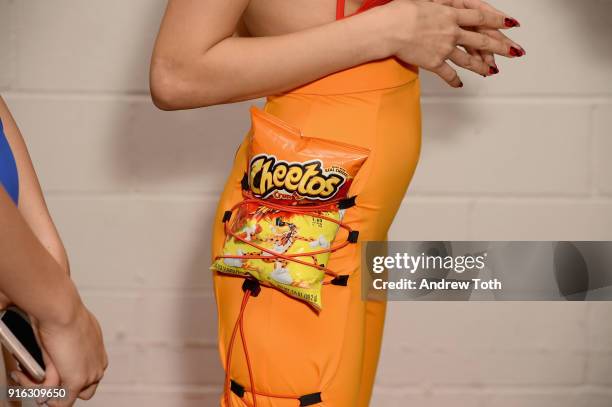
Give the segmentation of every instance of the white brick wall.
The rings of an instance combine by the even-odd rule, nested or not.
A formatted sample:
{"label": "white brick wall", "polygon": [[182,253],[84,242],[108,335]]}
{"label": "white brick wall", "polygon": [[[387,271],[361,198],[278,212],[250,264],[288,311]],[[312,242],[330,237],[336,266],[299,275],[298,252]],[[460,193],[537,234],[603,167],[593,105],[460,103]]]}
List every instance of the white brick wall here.
{"label": "white brick wall", "polygon": [[[111,363],[108,375],[90,406],[215,406],[223,375],[216,356],[214,303],[208,271],[210,230],[216,200],[237,144],[248,127],[247,103],[167,114],[152,107],[147,94],[148,58],[165,1],[0,0],[0,86],[25,135],[55,218],[69,250],[74,277],[104,327]],[[529,53],[522,61],[499,61],[501,75],[485,79],[465,73],[463,91],[450,90],[430,75],[423,74],[425,131],[422,159],[413,184],[390,235],[396,239],[612,239],[612,137],[612,48],[608,45],[612,34],[612,0],[493,0],[496,5],[516,16],[525,27],[515,33]],[[421,303],[391,303],[373,407],[471,407],[609,407],[612,403],[612,303]]]}

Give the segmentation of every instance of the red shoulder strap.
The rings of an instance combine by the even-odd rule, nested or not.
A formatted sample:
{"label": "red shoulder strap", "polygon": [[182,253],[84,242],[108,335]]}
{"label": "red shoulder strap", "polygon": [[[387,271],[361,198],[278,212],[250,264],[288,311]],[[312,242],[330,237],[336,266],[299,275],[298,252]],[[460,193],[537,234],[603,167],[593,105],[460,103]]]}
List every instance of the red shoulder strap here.
{"label": "red shoulder strap", "polygon": [[340,19],[344,18],[345,0],[337,0],[336,9],[336,20],[340,20]]}
{"label": "red shoulder strap", "polygon": [[363,2],[361,6],[358,11],[358,12],[366,10],[374,7],[383,5],[390,2],[392,0],[363,0]]}
{"label": "red shoulder strap", "polygon": [[[373,7],[379,6],[388,3],[393,0],[363,0],[362,4],[356,12],[357,13],[364,11]],[[345,11],[345,0],[337,0],[336,9],[336,21],[345,17],[344,9]]]}

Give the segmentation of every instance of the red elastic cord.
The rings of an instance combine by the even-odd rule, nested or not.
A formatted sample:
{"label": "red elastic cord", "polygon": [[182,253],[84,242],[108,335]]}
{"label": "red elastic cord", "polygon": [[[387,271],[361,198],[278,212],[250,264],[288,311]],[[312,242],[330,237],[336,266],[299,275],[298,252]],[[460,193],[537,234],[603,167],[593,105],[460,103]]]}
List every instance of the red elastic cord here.
{"label": "red elastic cord", "polygon": [[[290,395],[282,395],[259,392],[255,389],[253,372],[247,346],[243,323],[245,310],[252,292],[246,288],[239,313],[230,339],[227,354],[224,393],[224,397],[227,407],[230,407],[231,379],[230,375],[232,355],[236,337],[239,330],[245,355],[249,375],[250,389],[244,389],[252,394],[253,401],[253,407],[257,406],[256,395],[273,398],[292,399],[298,400],[301,398]],[[261,255],[218,255],[215,259],[226,258],[255,259],[263,259],[272,260],[279,258],[324,271],[326,274],[336,277],[337,273],[323,266],[298,259],[298,257],[308,257],[328,252],[332,253],[344,247],[350,243],[348,239],[341,243],[328,247],[330,248],[305,253],[289,254],[280,254],[240,237],[231,230],[229,218],[225,223],[225,234],[230,236],[261,251],[269,254],[269,256]],[[323,204],[313,205],[282,205],[253,197],[249,192],[243,190],[244,200],[231,207],[231,213],[242,206],[253,203],[283,212],[308,215],[317,218],[337,224],[341,228],[345,229],[349,234],[353,231],[349,226],[337,220],[319,213],[323,211],[337,210],[340,198]],[[326,281],[322,284],[329,284],[331,281]]]}
{"label": "red elastic cord", "polygon": [[240,309],[229,343],[226,362],[226,368],[224,392],[224,397],[227,407],[230,407],[231,397],[231,378],[230,374],[232,357],[236,337],[239,330],[244,351],[249,377],[250,385],[249,389],[243,389],[247,392],[251,393],[253,401],[253,407],[257,407],[257,395],[273,398],[292,399],[300,399],[297,396],[272,394],[258,391],[255,390],[254,377],[247,344],[244,327],[244,318],[246,307],[251,296],[251,291],[247,289],[245,291]]}
{"label": "red elastic cord", "polygon": [[[263,259],[267,260],[282,259],[320,270],[333,277],[337,277],[337,273],[324,266],[299,259],[301,257],[311,257],[319,254],[335,252],[351,243],[347,239],[328,248],[314,251],[289,254],[278,253],[239,236],[231,230],[229,219],[225,224],[225,232],[227,236],[231,236],[235,239],[251,246],[269,255],[258,254],[242,255],[217,255],[216,259],[224,258],[243,259]],[[321,214],[320,211],[336,210],[340,200],[335,200],[324,204],[312,205],[284,205],[275,203],[252,197],[248,192],[244,192],[245,199],[233,206],[230,210],[232,213],[239,207],[253,203],[283,212],[307,215],[337,224],[341,228],[345,230],[350,234],[353,230],[347,225],[333,218]],[[330,281],[325,281],[324,284],[329,284]]]}
{"label": "red elastic cord", "polygon": [[[234,343],[238,330],[240,330],[240,333],[246,360],[250,379],[251,389],[254,389],[254,380],[249,356],[244,332],[243,321],[244,313],[249,299],[251,295],[251,290],[245,290],[240,310],[233,330],[228,349],[226,364],[225,387],[224,397],[227,407],[231,407],[230,400],[230,392],[231,384],[230,369]],[[253,407],[257,406],[256,397],[256,393],[252,390],[253,403]]]}

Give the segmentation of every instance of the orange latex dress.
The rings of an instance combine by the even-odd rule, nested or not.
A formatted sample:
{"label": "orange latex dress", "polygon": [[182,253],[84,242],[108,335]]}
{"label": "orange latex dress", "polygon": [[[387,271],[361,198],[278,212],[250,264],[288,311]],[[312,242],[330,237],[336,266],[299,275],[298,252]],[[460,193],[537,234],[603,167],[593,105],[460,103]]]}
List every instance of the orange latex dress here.
{"label": "orange latex dress", "polygon": [[[352,229],[359,231],[359,241],[331,254],[328,266],[337,275],[348,276],[344,284],[327,284],[322,288],[323,307],[320,312],[274,288],[261,286],[252,291],[244,290],[245,278],[214,272],[214,285],[218,311],[219,351],[228,378],[221,406],[294,407],[301,406],[364,407],[369,405],[381,345],[386,306],[384,301],[362,299],[361,245],[364,240],[386,240],[387,232],[402,201],[417,164],[421,139],[420,94],[417,70],[391,58],[369,63],[335,73],[286,93],[268,97],[264,111],[300,130],[304,136],[328,139],[367,148],[371,153],[350,186],[350,196],[356,196],[355,205],[347,210],[342,221]],[[243,199],[243,177],[247,166],[248,134],[238,149],[232,170],[219,203],[212,241],[213,258],[220,255],[226,236],[223,219],[227,211]],[[387,1],[366,1],[360,11]],[[344,2],[339,0],[337,18],[343,18]]]}

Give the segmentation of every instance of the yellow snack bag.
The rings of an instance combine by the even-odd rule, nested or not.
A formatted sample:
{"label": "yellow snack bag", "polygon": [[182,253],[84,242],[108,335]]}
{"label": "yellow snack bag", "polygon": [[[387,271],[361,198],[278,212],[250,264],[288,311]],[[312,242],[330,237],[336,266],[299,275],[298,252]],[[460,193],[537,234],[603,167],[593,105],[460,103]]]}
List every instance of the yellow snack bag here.
{"label": "yellow snack bag", "polygon": [[221,255],[217,257],[211,268],[220,272],[256,278],[265,285],[274,287],[319,309],[322,305],[321,290],[333,244],[340,228],[351,230],[341,223],[349,186],[369,154],[367,149],[323,139],[302,136],[299,131],[273,116],[254,107],[251,109],[252,123],[248,165],[245,178],[245,200],[227,213],[225,219],[227,236]]}

